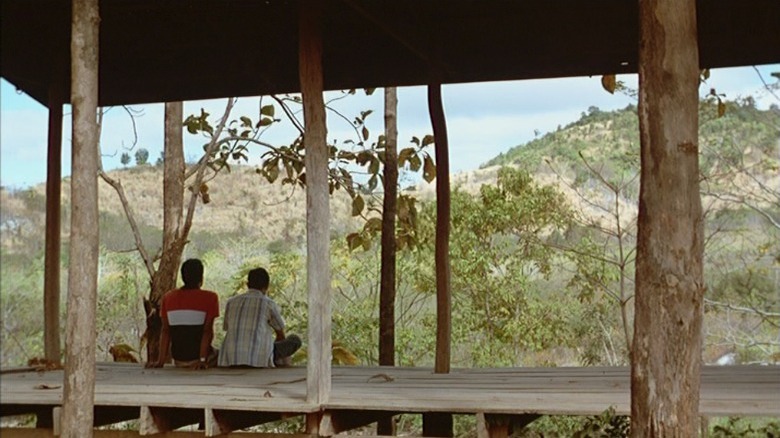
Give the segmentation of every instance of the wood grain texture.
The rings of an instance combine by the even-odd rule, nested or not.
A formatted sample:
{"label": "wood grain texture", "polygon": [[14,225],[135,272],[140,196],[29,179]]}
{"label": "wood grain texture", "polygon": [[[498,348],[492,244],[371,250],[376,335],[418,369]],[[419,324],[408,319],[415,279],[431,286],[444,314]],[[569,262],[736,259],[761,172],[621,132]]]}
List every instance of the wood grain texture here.
{"label": "wood grain texture", "polygon": [[321,24],[322,4],[315,0],[307,0],[301,3],[299,21],[299,74],[303,103],[305,131],[304,135],[306,176],[307,214],[307,275],[308,299],[307,392],[308,402],[320,404],[328,400],[331,386],[331,308],[329,243],[330,239],[330,217],[328,175],[328,156],[326,116],[323,95],[322,48]]}
{"label": "wood grain texture", "polygon": [[[146,369],[137,364],[101,363],[96,369],[95,406],[145,406],[303,414],[328,410],[381,411],[419,413],[430,412],[504,414],[529,414],[595,415],[612,406],[620,414],[630,413],[630,380],[628,367],[591,367],[476,369],[454,369],[448,374],[435,374],[431,368],[337,367],[332,368],[332,392],[328,403],[317,405],[306,401],[305,367],[267,369],[213,369],[195,371],[172,368]],[[702,370],[702,382],[699,413],[708,416],[780,416],[780,366],[749,366],[713,367],[705,366]],[[35,412],[36,408],[61,405],[63,371],[33,372],[3,373],[0,382],[0,411],[9,413],[24,410]]]}

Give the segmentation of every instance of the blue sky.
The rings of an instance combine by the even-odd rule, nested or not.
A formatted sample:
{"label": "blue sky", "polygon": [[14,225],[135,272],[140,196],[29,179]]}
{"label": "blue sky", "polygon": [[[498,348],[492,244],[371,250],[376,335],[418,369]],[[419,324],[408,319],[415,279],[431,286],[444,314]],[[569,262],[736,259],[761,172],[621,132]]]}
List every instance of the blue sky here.
{"label": "blue sky", "polygon": [[[625,95],[611,95],[602,89],[599,77],[574,78],[449,85],[442,88],[450,142],[450,165],[453,172],[471,170],[503,151],[575,120],[592,105],[604,110],[621,108],[634,101]],[[47,109],[13,87],[4,80],[0,80],[0,185],[12,188],[22,188],[43,182],[46,174]],[[138,148],[148,149],[152,162],[160,155],[163,139],[163,104],[132,106],[140,115],[135,118],[138,136],[138,143],[133,147],[134,138],[131,120],[122,108],[112,108],[106,113],[101,141],[104,167],[108,169],[120,167],[120,154],[128,151],[132,157]],[[753,67],[714,69],[708,82],[699,91],[705,95],[711,87],[731,98],[753,95],[763,107],[780,103],[762,89],[761,78]],[[399,88],[399,147],[405,147],[412,137],[431,133],[425,87]],[[375,111],[367,120],[373,139],[382,129],[382,95],[380,90],[372,96],[349,96],[332,104],[341,113],[350,119],[367,108]],[[328,113],[328,139],[343,140],[356,137],[348,123],[333,113]],[[201,108],[211,113],[215,124],[218,115],[222,114],[226,101],[222,100],[185,102],[185,115],[199,113]],[[289,124],[281,124],[268,131],[263,140],[276,144],[287,144],[295,138],[295,132]],[[70,174],[70,108],[66,105],[63,126],[63,175]],[[241,98],[232,113],[233,118],[243,115],[258,119],[259,98]],[[185,156],[195,159],[205,140],[185,133]],[[780,70],[780,64],[757,67],[764,80],[772,84],[776,79],[769,74]],[[622,75],[617,78],[631,86],[636,87],[636,75]],[[249,153],[255,163],[263,150],[254,150]],[[326,98],[338,97],[340,93],[328,93]]]}

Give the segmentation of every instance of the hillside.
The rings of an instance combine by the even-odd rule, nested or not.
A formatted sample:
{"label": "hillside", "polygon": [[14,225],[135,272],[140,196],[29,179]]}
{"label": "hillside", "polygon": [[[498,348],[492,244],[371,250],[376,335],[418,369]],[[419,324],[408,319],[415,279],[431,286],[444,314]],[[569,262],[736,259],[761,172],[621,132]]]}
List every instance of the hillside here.
{"label": "hillside", "polygon": [[[540,183],[557,185],[580,210],[597,215],[583,204],[574,189],[587,183],[594,175],[584,170],[583,159],[609,179],[628,178],[639,171],[639,145],[636,107],[630,106],[621,110],[608,112],[591,107],[575,122],[508,150],[474,170],[452,175],[452,186],[471,193],[477,193],[481,185],[495,183],[497,168],[506,164],[528,169]],[[192,244],[208,247],[232,237],[248,236],[267,243],[276,242],[301,247],[305,234],[305,193],[300,189],[268,183],[249,166],[235,166],[209,183],[211,203],[199,202],[194,216]],[[780,144],[780,109],[757,110],[748,102],[729,102],[725,117],[718,118],[712,103],[702,102],[700,139],[702,173],[712,175],[706,183],[722,187],[731,184],[780,187],[780,174],[777,163]],[[112,178],[121,181],[145,238],[158,239],[162,221],[162,170],[158,167],[143,165],[109,172]],[[26,235],[41,239],[45,208],[45,185],[39,185],[31,189],[17,192],[1,191],[3,245],[6,250],[23,241],[28,247],[31,241],[17,238]],[[109,185],[101,180],[99,200],[102,224],[102,242],[108,249],[125,250],[134,247],[118,195]],[[338,191],[331,199],[333,235],[342,235],[355,230],[362,224],[351,217],[349,197]],[[720,170],[738,164],[760,171],[756,180]],[[67,233],[70,190],[67,177],[62,186],[63,212],[63,232]],[[421,199],[435,198],[435,184],[422,184],[414,190]]]}

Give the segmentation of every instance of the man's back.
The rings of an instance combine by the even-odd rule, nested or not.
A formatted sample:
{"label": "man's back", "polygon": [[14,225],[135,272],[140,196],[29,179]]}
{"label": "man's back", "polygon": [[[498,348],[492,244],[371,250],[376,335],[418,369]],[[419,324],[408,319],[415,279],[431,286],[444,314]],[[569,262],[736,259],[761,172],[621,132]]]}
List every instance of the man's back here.
{"label": "man's back", "polygon": [[274,332],[284,330],[284,321],[276,303],[259,290],[249,289],[246,293],[233,297],[227,302],[224,314],[224,327],[226,334],[219,356],[219,366],[236,366],[240,365],[256,367],[274,367],[273,353],[274,349]]}
{"label": "man's back", "polygon": [[210,291],[198,289],[176,289],[165,294],[162,300],[161,311],[162,315],[166,317],[170,326],[171,354],[176,361],[189,361],[198,360],[205,322],[209,319],[213,320],[219,314],[218,298],[217,294]]}

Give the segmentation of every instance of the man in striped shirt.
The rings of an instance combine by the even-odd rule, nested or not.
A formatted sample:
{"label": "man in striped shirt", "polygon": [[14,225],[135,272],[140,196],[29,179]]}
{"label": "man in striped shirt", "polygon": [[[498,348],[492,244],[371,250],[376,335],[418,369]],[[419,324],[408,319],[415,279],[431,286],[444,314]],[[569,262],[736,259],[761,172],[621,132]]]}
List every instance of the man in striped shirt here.
{"label": "man in striped shirt", "polygon": [[295,335],[285,336],[285,324],[278,306],[267,294],[270,281],[268,272],[261,267],[249,271],[246,292],[229,299],[226,304],[224,318],[224,329],[226,333],[219,355],[218,366],[223,367],[235,366],[268,367],[285,366],[290,364],[290,356],[301,347],[301,339]]}
{"label": "man in striped shirt", "polygon": [[213,338],[213,321],[219,314],[218,295],[211,291],[201,289],[204,269],[202,262],[197,259],[188,259],[181,265],[181,276],[184,284],[181,288],[167,292],[161,300],[160,313],[162,321],[162,330],[160,338],[160,354],[157,362],[147,364],[147,367],[155,368],[162,367],[167,360],[170,351],[175,366],[200,369],[216,366],[217,352],[211,345]]}

